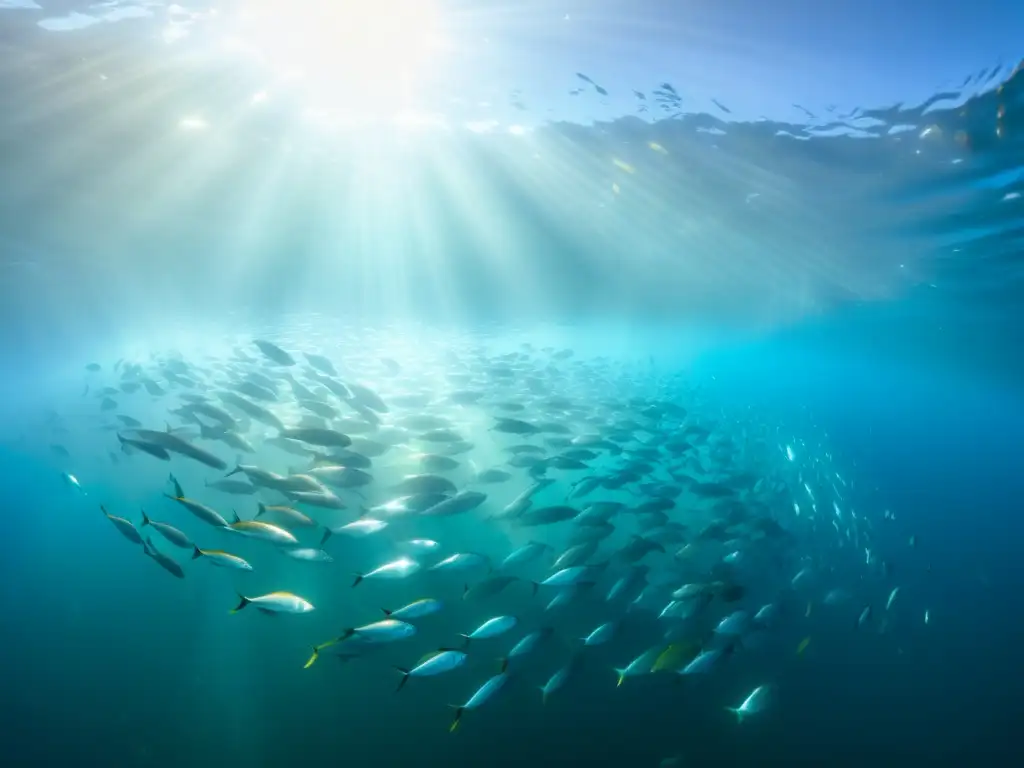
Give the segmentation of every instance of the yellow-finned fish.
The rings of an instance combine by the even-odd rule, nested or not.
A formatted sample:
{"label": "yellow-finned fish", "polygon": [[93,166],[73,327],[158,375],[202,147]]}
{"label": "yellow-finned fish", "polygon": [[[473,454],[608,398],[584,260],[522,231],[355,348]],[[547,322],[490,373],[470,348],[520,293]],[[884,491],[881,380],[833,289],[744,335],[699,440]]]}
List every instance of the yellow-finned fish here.
{"label": "yellow-finned fish", "polygon": [[210,561],[213,565],[226,568],[247,571],[253,571],[252,566],[244,559],[236,555],[220,550],[204,550],[194,545],[192,559],[204,558]]}
{"label": "yellow-finned fish", "polygon": [[103,513],[126,538],[133,543],[143,545],[143,541],[141,536],[138,531],[132,523],[126,519],[109,513],[103,505],[99,506]]}
{"label": "yellow-finned fish", "polygon": [[316,608],[308,601],[301,597],[286,591],[277,591],[260,596],[250,597],[239,595],[240,601],[238,605],[229,612],[233,614],[240,611],[250,604],[254,605],[260,611],[266,613],[281,613],[298,614],[312,612]]}
{"label": "yellow-finned fish", "polygon": [[297,538],[290,532],[278,526],[256,520],[244,521],[238,519],[236,514],[236,519],[227,527],[231,530],[251,538],[269,542],[278,545],[293,546],[299,543]]}

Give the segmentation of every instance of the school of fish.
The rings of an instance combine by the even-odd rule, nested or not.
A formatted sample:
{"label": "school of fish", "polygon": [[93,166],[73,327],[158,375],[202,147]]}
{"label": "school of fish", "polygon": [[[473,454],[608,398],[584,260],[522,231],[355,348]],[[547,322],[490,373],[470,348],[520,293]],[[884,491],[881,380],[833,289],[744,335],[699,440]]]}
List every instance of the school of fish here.
{"label": "school of fish", "polygon": [[[109,458],[121,468],[156,461],[168,469],[159,509],[121,509],[115,499],[98,500],[76,474],[63,474],[139,552],[179,580],[203,564],[233,572],[225,586],[238,594],[224,609],[228,613],[306,614],[317,607],[283,578],[275,591],[252,591],[249,547],[269,548],[294,561],[288,569],[315,569],[337,591],[370,589],[385,611],[340,627],[332,637],[309,637],[310,656],[295,661],[297,674],[328,656],[353,661],[390,647],[397,655],[395,688],[437,685],[439,705],[451,705],[451,731],[520,677],[540,690],[538,705],[559,695],[577,674],[606,674],[609,694],[639,675],[680,679],[711,673],[784,623],[795,624],[815,610],[846,612],[851,631],[885,632],[902,598],[891,580],[896,537],[879,533],[896,519],[892,512],[857,510],[853,485],[842,478],[824,447],[727,410],[678,372],[655,376],[632,364],[524,343],[502,352],[479,343],[418,350],[415,365],[362,352],[329,356],[301,345],[259,339],[234,345],[230,354],[191,361],[176,353],[88,366],[84,398],[109,436]],[[444,676],[473,660],[493,665],[469,692],[454,692],[423,678]],[[756,679],[730,710],[740,722],[767,709],[775,682]],[[525,660],[539,651],[558,662],[539,669]],[[65,429],[55,412],[48,417],[53,436]],[[56,442],[51,450],[67,461],[72,451]],[[812,646],[809,635],[795,649],[800,656]],[[859,569],[858,582],[837,576]]]}

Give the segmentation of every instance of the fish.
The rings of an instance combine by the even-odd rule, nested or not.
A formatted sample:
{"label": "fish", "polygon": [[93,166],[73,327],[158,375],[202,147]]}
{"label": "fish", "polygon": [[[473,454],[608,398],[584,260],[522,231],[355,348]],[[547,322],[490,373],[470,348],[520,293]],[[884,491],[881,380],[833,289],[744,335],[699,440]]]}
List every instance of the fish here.
{"label": "fish", "polygon": [[561,505],[527,509],[516,518],[516,523],[522,527],[534,527],[551,525],[571,520],[578,516],[579,511],[572,507]]}
{"label": "fish", "polygon": [[597,627],[589,633],[586,637],[582,638],[582,641],[585,646],[591,646],[602,645],[608,642],[614,635],[617,625],[613,622],[605,622]]}
{"label": "fish", "polygon": [[455,711],[453,721],[449,728],[449,732],[453,733],[457,730],[466,711],[477,709],[490,700],[503,689],[509,678],[509,674],[504,671],[490,678],[478,688],[463,705],[450,705]]}
{"label": "fish", "polygon": [[460,634],[467,645],[473,640],[486,639],[496,637],[505,633],[515,627],[518,623],[518,619],[513,616],[504,615],[488,619],[471,632],[467,634]]}
{"label": "fish", "polygon": [[[471,601],[489,598],[501,593],[509,586],[519,580],[517,577],[506,575],[494,575],[472,585],[466,585],[462,596],[463,600]],[[489,564],[489,559],[481,564]]]}
{"label": "fish", "polygon": [[163,461],[170,461],[170,453],[163,447],[144,440],[128,438],[118,432],[117,438],[124,452],[128,449],[139,450],[153,457]]}
{"label": "fish", "polygon": [[389,616],[383,620],[359,627],[345,629],[337,642],[341,642],[356,635],[361,642],[374,643],[388,643],[410,638],[417,633],[416,626]]}
{"label": "fish", "polygon": [[109,513],[103,505],[99,506],[103,513],[124,537],[133,543],[143,545],[143,540],[138,531],[132,523],[126,519]]}
{"label": "fish", "polygon": [[[236,555],[221,550],[205,549],[201,549],[197,546],[193,544],[193,549],[192,560],[202,558],[216,566],[230,569],[246,571],[253,571],[252,566],[244,559]],[[241,605],[237,610],[239,610],[245,605]],[[251,599],[246,602],[253,602]]]}
{"label": "fish", "polygon": [[562,688],[566,683],[574,667],[573,663],[571,662],[558,669],[543,685],[539,686],[542,697],[542,704],[546,704],[550,696]]}
{"label": "fish", "polygon": [[356,573],[351,587],[355,587],[367,579],[383,579],[388,580],[405,579],[419,571],[422,567],[420,563],[405,556],[386,563],[364,574]]}
{"label": "fish", "polygon": [[65,472],[60,474],[65,484],[79,492],[82,496],[87,495],[79,480],[75,475]]}
{"label": "fish", "polygon": [[617,678],[617,686],[621,686],[628,677],[649,674],[652,670],[655,663],[663,651],[663,646],[656,646],[645,651],[631,661],[626,666],[619,668],[614,668]]}
{"label": "fish", "polygon": [[900,591],[900,587],[896,586],[890,593],[886,602],[885,610],[887,611],[891,610],[892,606],[896,599]]}
{"label": "fish", "polygon": [[456,553],[431,566],[428,570],[435,571],[460,571],[475,568],[483,567],[490,568],[491,565],[490,560],[487,556],[477,553]]}
{"label": "fish", "polygon": [[260,612],[269,613],[302,614],[312,612],[316,608],[307,600],[290,592],[282,591],[277,591],[258,596],[249,597],[239,594],[239,603],[230,613],[238,613],[250,604],[256,607]]}
{"label": "fish", "polygon": [[346,524],[335,527],[326,527],[321,543],[322,547],[332,535],[340,535],[360,538],[373,535],[382,531],[388,526],[387,522],[368,517],[364,517]]}
{"label": "fish", "polygon": [[176,453],[199,462],[214,469],[223,470],[227,469],[227,463],[212,453],[193,444],[169,431],[165,432],[147,429],[136,428],[131,431],[136,435],[135,447],[139,447],[144,444],[158,447],[169,453]]}
{"label": "fish", "polygon": [[531,541],[518,548],[505,557],[498,566],[499,571],[515,566],[520,566],[532,562],[541,557],[552,548],[548,544],[540,542]]}
{"label": "fish", "polygon": [[387,617],[404,621],[421,618],[431,615],[439,611],[444,607],[441,601],[431,598],[422,598],[397,609],[392,610],[382,609]]}
{"label": "fish", "polygon": [[736,715],[738,722],[742,723],[746,717],[763,712],[767,705],[770,693],[770,687],[762,685],[754,689],[743,701],[738,707],[726,707],[726,710],[731,712]]}
{"label": "fish", "polygon": [[275,505],[268,506],[259,501],[255,519],[267,517],[278,522],[283,528],[315,528],[318,524],[305,514],[288,506]]}
{"label": "fish", "polygon": [[540,645],[550,638],[554,637],[554,627],[545,627],[530,632],[518,641],[503,658],[499,659],[502,671],[506,671],[511,659],[527,655],[534,652]]}
{"label": "fish", "polygon": [[176,502],[185,508],[199,519],[216,528],[228,529],[229,525],[228,521],[215,510],[199,502],[180,496],[175,496],[168,494],[164,494],[165,497]]}
{"label": "fish", "polygon": [[167,571],[179,579],[184,579],[185,575],[184,571],[178,562],[159,551],[148,537],[143,544],[144,552],[147,555]]}
{"label": "fish", "polygon": [[279,431],[280,437],[321,447],[338,448],[347,448],[353,444],[349,436],[331,429],[308,427],[296,427],[294,428],[286,428]]}
{"label": "fish", "polygon": [[281,547],[278,551],[290,558],[307,562],[334,563],[334,558],[322,549],[307,547]]}
{"label": "fish", "polygon": [[719,663],[724,655],[722,649],[714,648],[703,650],[691,661],[678,672],[683,675],[706,674],[713,670]]}
{"label": "fish", "polygon": [[296,363],[293,357],[287,352],[275,344],[269,341],[260,339],[257,339],[252,342],[266,358],[279,365],[286,366],[294,366]]}
{"label": "fish", "polygon": [[487,495],[481,492],[473,491],[461,491],[452,496],[421,512],[425,516],[431,516],[440,517],[464,514],[477,508],[486,501]]}
{"label": "fish", "polygon": [[446,673],[463,666],[468,657],[465,652],[453,649],[440,649],[432,654],[412,668],[394,667],[403,675],[396,689],[396,693],[404,687],[410,677],[421,677],[434,676]]}
{"label": "fish", "polygon": [[246,521],[239,520],[236,515],[235,521],[228,525],[227,529],[247,537],[279,545],[288,546],[298,545],[298,540],[294,535],[283,528],[256,520]]}
{"label": "fish", "polygon": [[149,526],[161,534],[165,540],[177,547],[190,550],[194,547],[192,541],[182,532],[176,528],[166,523],[150,520],[144,509],[141,510],[142,520],[141,527]]}
{"label": "fish", "polygon": [[[316,583],[316,604],[337,604],[343,618],[369,608],[384,612],[315,647],[306,667],[322,655],[357,664],[378,651],[400,666],[399,688],[415,677],[500,665],[498,683],[486,677],[462,709],[488,701],[513,672],[544,691],[541,702],[562,691],[574,676],[594,676],[587,695],[614,695],[602,671],[632,656],[615,678],[650,675],[688,687],[694,676],[716,674],[732,656],[744,656],[736,671],[765,674],[788,653],[806,656],[810,636],[804,616],[862,610],[857,626],[878,631],[878,642],[904,648],[893,576],[905,585],[927,572],[928,539],[897,528],[905,516],[884,508],[870,479],[851,475],[820,427],[720,397],[715,380],[679,369],[655,355],[599,349],[592,354],[492,327],[452,336],[340,324],[316,318],[216,343],[200,353],[154,348],[91,372],[77,365],[82,408],[51,409],[37,421],[40,449],[64,470],[93,453],[111,478],[90,476],[89,491],[124,474],[133,494],[161,493],[175,502],[162,523],[143,510],[141,524],[111,515],[111,524],[178,579],[200,563],[240,571],[255,569],[284,586]],[[313,604],[292,593],[263,593],[237,586],[263,612],[309,612]],[[176,462],[167,489],[150,479],[155,460]],[[220,495],[252,498],[251,519],[241,520]],[[280,556],[252,553],[242,535],[271,543]],[[344,574],[353,572],[351,586],[377,580],[370,592],[345,592]],[[83,485],[61,475],[73,506]],[[881,615],[876,590],[881,582],[893,590]],[[174,561],[150,545],[158,545],[187,552]],[[204,525],[182,521],[179,505]],[[425,684],[422,696],[444,703]],[[625,163],[639,178],[643,166]],[[620,180],[622,202],[631,190]]]}

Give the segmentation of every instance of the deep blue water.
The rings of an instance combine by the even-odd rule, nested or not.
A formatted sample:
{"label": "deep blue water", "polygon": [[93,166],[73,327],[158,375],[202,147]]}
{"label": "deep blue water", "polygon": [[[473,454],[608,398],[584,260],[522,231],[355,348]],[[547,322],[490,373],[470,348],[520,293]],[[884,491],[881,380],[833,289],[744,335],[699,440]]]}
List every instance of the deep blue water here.
{"label": "deep blue water", "polygon": [[[151,37],[121,37],[119,24],[101,24],[54,41],[23,16],[17,23],[0,18],[10,66],[0,68],[0,86],[21,119],[0,121],[5,167],[0,172],[0,418],[0,464],[7,510],[0,570],[0,688],[7,696],[0,738],[9,765],[66,765],[87,760],[114,766],[247,765],[652,765],[678,754],[686,765],[792,765],[1017,764],[1016,704],[1023,694],[1019,669],[1024,420],[1020,203],[1021,75],[1010,66],[985,68],[981,93],[951,92],[924,104],[847,110],[803,123],[740,119],[708,104],[612,115],[590,86],[558,117],[514,106],[530,97],[503,80],[465,96],[459,110],[486,96],[503,124],[522,121],[527,135],[445,132],[412,139],[387,127],[343,138],[307,133],[294,114],[301,96],[287,93],[258,117],[240,110],[262,77],[221,61],[151,50]],[[378,352],[337,341],[353,326],[422,349],[532,339],[630,370],[638,389],[667,376],[687,381],[751,424],[768,421],[828,452],[893,571],[882,579],[828,526],[813,539],[838,582],[878,609],[899,584],[898,610],[885,632],[856,631],[852,619],[790,606],[778,629],[708,678],[673,685],[653,674],[617,688],[611,668],[644,643],[651,626],[639,620],[614,649],[597,649],[563,692],[542,707],[536,687],[561,661],[554,649],[529,662],[520,681],[451,736],[449,708],[496,668],[489,657],[435,687],[416,679],[396,697],[393,656],[300,668],[313,642],[421,593],[420,587],[348,589],[350,565],[385,551],[338,548],[335,576],[294,572],[257,550],[262,585],[286,575],[319,605],[307,624],[245,612],[227,619],[236,597],[222,574],[191,569],[181,582],[145,561],[101,518],[99,502],[137,518],[136,506],[168,517],[160,489],[166,466],[109,461],[110,435],[84,407],[85,364],[178,351],[191,360],[259,335],[330,345],[340,359]],[[771,708],[740,726],[722,709],[763,679],[778,686]],[[175,121],[198,105],[222,131],[208,144],[185,143]],[[70,461],[53,456],[44,416],[52,408],[69,424]],[[459,533],[462,547],[506,546],[483,525]],[[171,468],[190,489],[211,477],[175,459]],[[586,82],[568,70],[551,76],[569,91]],[[654,101],[661,74],[633,86]],[[64,485],[60,472],[76,472],[87,496]],[[588,602],[578,618],[597,624],[601,606]],[[453,95],[438,86],[423,98],[440,105]],[[157,406],[135,405],[156,423],[165,416]],[[424,642],[448,643],[447,624]]]}

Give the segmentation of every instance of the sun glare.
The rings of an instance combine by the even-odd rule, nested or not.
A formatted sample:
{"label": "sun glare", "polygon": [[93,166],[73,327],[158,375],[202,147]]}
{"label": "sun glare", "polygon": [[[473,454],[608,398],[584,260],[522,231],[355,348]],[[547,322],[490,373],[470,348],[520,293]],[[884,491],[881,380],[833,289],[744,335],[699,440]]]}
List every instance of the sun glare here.
{"label": "sun glare", "polygon": [[416,90],[424,85],[428,77],[437,74],[440,56],[445,48],[436,5],[429,0],[253,0],[235,19],[231,26],[232,48],[246,51],[272,70],[274,76],[298,79],[318,108],[332,109],[363,118],[385,117],[415,107]]}

